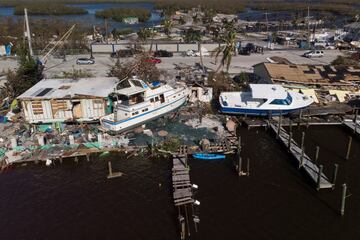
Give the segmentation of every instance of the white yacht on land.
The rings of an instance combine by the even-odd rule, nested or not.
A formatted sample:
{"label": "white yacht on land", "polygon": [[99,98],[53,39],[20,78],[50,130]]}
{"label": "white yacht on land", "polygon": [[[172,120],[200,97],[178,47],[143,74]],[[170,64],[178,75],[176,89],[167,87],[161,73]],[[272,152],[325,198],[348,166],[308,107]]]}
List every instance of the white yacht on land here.
{"label": "white yacht on land", "polygon": [[148,84],[141,80],[135,77],[130,79],[124,80],[119,83],[116,90],[113,94],[115,100],[113,104],[114,108],[113,113],[100,118],[100,122],[104,130],[109,131],[121,132],[143,124],[148,121],[162,116],[182,106],[188,100],[189,91],[186,86],[179,86],[174,88],[166,84],[162,84],[158,82]]}
{"label": "white yacht on land", "polygon": [[222,92],[220,95],[219,100],[221,107],[221,112],[228,114],[239,114],[257,116],[269,116],[284,115],[307,107],[313,103],[313,99],[302,94],[288,91],[280,85],[268,84],[250,84],[250,92]]}

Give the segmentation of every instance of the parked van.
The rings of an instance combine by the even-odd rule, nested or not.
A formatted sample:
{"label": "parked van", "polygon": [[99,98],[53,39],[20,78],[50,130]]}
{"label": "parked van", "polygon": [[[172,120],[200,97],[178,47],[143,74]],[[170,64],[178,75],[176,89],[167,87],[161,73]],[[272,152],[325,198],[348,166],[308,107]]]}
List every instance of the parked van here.
{"label": "parked van", "polygon": [[304,53],[304,55],[302,56],[309,58],[317,57],[319,58],[324,56],[324,52],[320,50],[313,50],[315,51],[311,51]]}

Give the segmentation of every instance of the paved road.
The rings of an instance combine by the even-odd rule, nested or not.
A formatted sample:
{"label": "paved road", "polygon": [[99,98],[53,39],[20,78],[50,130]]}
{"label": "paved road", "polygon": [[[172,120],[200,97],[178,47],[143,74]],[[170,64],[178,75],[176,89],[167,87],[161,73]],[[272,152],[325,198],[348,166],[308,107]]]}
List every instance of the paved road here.
{"label": "paved road", "polygon": [[[252,66],[258,63],[266,62],[268,57],[276,56],[283,57],[296,64],[330,64],[337,56],[343,54],[337,50],[325,50],[324,57],[322,58],[314,58],[310,59],[300,56],[306,51],[292,50],[280,50],[278,51],[268,51],[263,54],[254,54],[247,56],[238,55],[233,57],[231,66],[229,72],[233,74],[239,73],[243,71],[248,72],[252,72]],[[89,57],[85,55],[77,55],[67,56],[67,61],[64,62],[63,60],[50,57],[46,65],[45,72],[46,76],[50,78],[57,75],[60,76],[64,70],[66,72],[72,71],[72,69],[81,69],[93,74],[95,76],[107,76],[110,67],[115,64],[116,60],[109,57],[109,54],[94,54],[96,64],[92,65],[76,65],[76,59],[80,57]],[[199,57],[184,57],[177,54],[171,58],[162,58],[162,63],[158,64],[158,68],[166,70],[174,70],[174,64],[184,63],[189,65],[193,65],[200,62]],[[17,64],[15,59],[0,60],[0,72],[5,71],[10,68],[11,69],[16,68]],[[204,57],[204,65],[210,69],[215,70],[217,67],[214,62],[214,58],[208,57]],[[120,59],[120,62],[130,61],[133,58],[128,58],[126,59]]]}

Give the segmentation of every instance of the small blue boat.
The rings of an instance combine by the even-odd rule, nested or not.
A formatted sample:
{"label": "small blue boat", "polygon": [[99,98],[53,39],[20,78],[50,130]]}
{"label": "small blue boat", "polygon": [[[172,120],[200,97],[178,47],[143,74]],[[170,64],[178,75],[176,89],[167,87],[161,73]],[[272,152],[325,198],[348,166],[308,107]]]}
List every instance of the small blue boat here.
{"label": "small blue boat", "polygon": [[195,159],[210,160],[216,160],[225,159],[225,155],[221,154],[209,154],[201,153],[197,153],[192,155]]}

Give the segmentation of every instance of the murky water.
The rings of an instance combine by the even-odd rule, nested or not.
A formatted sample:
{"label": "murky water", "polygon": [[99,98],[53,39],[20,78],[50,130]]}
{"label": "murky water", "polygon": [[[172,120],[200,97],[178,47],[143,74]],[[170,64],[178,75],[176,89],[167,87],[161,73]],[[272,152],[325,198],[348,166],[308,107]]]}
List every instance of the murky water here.
{"label": "murky water", "polygon": [[[191,235],[193,239],[360,239],[360,231],[358,225],[360,218],[360,140],[354,138],[351,156],[347,162],[344,158],[349,132],[340,127],[312,127],[294,132],[296,139],[300,139],[301,131],[306,131],[305,144],[307,154],[311,156],[317,144],[321,147],[319,160],[324,166],[325,173],[331,177],[334,162],[340,164],[336,189],[317,192],[304,174],[298,171],[294,162],[280,143],[276,142],[272,133],[261,130],[240,130],[243,143],[242,159],[250,158],[250,176],[239,178],[235,172],[232,159],[221,161],[210,161],[190,160],[192,182],[200,185],[196,197],[201,203],[199,214],[201,220],[199,233]],[[12,169],[0,174],[0,239],[179,239],[176,218],[176,212],[172,203],[171,186],[171,163],[169,159],[127,158],[123,155],[112,154],[105,158],[92,157],[91,162],[81,161],[77,164],[68,161],[62,165],[47,167],[34,165]],[[344,182],[348,183],[350,196],[347,200],[345,216],[339,217],[341,186]],[[107,159],[112,161],[114,171],[121,171],[125,173],[123,177],[107,180]]]}
{"label": "murky water", "polygon": [[[104,20],[100,18],[96,18],[95,15],[96,11],[113,8],[143,8],[153,10],[155,5],[151,3],[101,3],[97,4],[85,3],[83,4],[68,4],[71,6],[79,7],[84,9],[88,11],[88,14],[84,15],[75,15],[53,16],[30,16],[29,19],[48,19],[50,18],[65,21],[77,22],[82,23],[89,25],[104,26]],[[138,29],[142,27],[150,27],[160,24],[161,18],[159,14],[153,11],[149,20],[143,23],[133,24],[131,25],[120,22],[109,20],[108,23],[110,28],[116,28],[120,29],[123,28],[127,28]],[[0,7],[0,19],[3,17],[12,17],[16,19],[22,19],[22,16],[13,16],[14,8],[12,7]]]}

